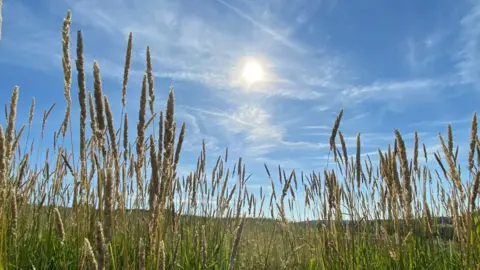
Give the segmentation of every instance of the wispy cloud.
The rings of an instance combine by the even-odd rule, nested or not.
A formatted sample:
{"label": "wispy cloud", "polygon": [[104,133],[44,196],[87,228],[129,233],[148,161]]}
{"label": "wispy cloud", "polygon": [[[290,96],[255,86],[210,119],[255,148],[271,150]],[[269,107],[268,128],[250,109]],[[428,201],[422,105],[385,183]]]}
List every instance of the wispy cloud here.
{"label": "wispy cloud", "polygon": [[[57,40],[60,36],[60,32],[55,29],[49,28],[42,28],[43,21],[36,15],[34,11],[18,1],[7,1],[3,7],[3,29],[1,47],[6,52],[5,56],[0,58],[0,62],[13,65],[44,70],[52,65],[61,66],[61,42],[53,43],[52,40]],[[38,57],[46,59],[42,64],[37,61],[33,61]]]}
{"label": "wispy cloud", "polygon": [[[72,41],[75,42],[74,30],[83,29],[87,67],[95,60],[99,61],[106,95],[116,100],[121,87],[126,40],[129,32],[133,32],[134,45],[130,84],[128,90],[128,111],[134,115],[139,102],[137,97],[145,67],[145,48],[151,46],[159,109],[163,108],[168,87],[172,82],[175,88],[177,122],[187,122],[187,135],[184,146],[186,162],[191,162],[200,150],[203,138],[211,155],[222,154],[227,146],[234,156],[243,155],[257,167],[263,163],[281,163],[293,168],[306,167],[313,164],[308,157],[328,155],[327,144],[336,115],[341,108],[346,109],[341,128],[349,147],[355,147],[357,133],[361,133],[365,154],[393,142],[393,125],[403,131],[409,139],[417,128],[428,138],[447,122],[468,125],[464,117],[477,107],[473,97],[462,99],[472,89],[471,85],[479,82],[480,2],[473,1],[471,10],[455,9],[463,18],[461,23],[450,21],[441,24],[435,21],[432,14],[421,16],[412,14],[410,9],[380,10],[386,16],[374,16],[370,11],[377,2],[310,1],[306,0],[282,1],[263,0],[257,1],[234,0],[188,1],[147,0],[139,2],[108,0],[65,0],[40,6],[26,1],[8,1],[4,7],[4,31],[1,43],[0,62],[12,66],[42,69],[61,81],[60,40],[61,22],[68,8],[73,14]],[[248,85],[239,78],[242,64],[253,57],[265,66],[266,79],[260,83]],[[31,73],[49,85],[57,86],[40,75]],[[443,2],[440,11],[449,11],[452,7]],[[461,47],[459,55],[451,55],[456,45]],[[5,87],[11,87],[10,76],[6,76]],[[407,27],[412,22],[423,27]],[[19,84],[32,84],[25,78]],[[364,10],[365,14],[358,16],[358,10]],[[458,15],[445,17],[457,19]]]}
{"label": "wispy cloud", "polygon": [[450,124],[454,125],[457,124],[463,124],[468,123],[472,121],[472,118],[462,118],[464,119],[459,119],[441,120],[425,121],[415,122],[408,125],[411,127],[441,127],[443,128]]}
{"label": "wispy cloud", "polygon": [[[87,0],[81,1],[64,0],[65,8],[70,8],[74,15],[73,26],[84,28],[86,47],[88,52],[94,51],[95,57],[100,55],[111,62],[108,64],[118,70],[122,69],[124,48],[112,40],[124,40],[130,31],[134,33],[134,69],[138,68],[144,58],[144,48],[148,43],[151,47],[157,77],[189,81],[205,85],[215,90],[221,89],[236,94],[242,92],[247,95],[252,93],[269,97],[276,96],[292,99],[317,99],[324,96],[321,92],[314,90],[318,83],[312,83],[312,78],[305,82],[296,79],[316,72],[314,81],[322,80],[326,85],[333,85],[334,76],[340,67],[338,56],[318,52],[318,48],[310,53],[301,42],[294,41],[289,35],[264,24],[260,20],[248,14],[230,2],[218,1],[195,3],[189,8],[177,2],[148,0],[140,5],[134,3],[118,2],[109,0],[100,2]],[[257,57],[261,56],[266,59],[269,83],[248,89],[238,82],[238,69],[234,69],[244,57]],[[25,18],[24,22],[34,22],[39,18],[29,9],[18,3],[18,11],[13,13]],[[208,6],[216,11],[215,2],[220,4],[238,16],[210,16],[215,11],[209,11]],[[41,41],[49,44],[42,47],[58,53],[59,43],[53,48],[52,36],[45,36]],[[26,23],[27,27],[42,28],[42,22],[37,23]],[[42,50],[25,47],[26,50],[38,55]],[[252,35],[252,30],[260,29],[265,35]],[[311,64],[319,60],[323,64],[312,69]],[[50,57],[51,53],[46,52],[41,58]],[[280,17],[274,19],[277,24],[282,22]],[[255,9],[261,9],[261,5],[257,5]],[[290,52],[284,50],[286,45]],[[108,8],[113,4],[115,9]],[[239,19],[245,22],[239,24]]]}
{"label": "wispy cloud", "polygon": [[308,51],[304,48],[297,44],[275,30],[262,24],[241,10],[233,5],[226,2],[222,0],[215,0],[234,12],[239,16],[244,19],[256,26],[264,32],[272,36],[273,38],[289,48],[301,53],[307,53]]}
{"label": "wispy cloud", "polygon": [[210,126],[214,129],[219,129],[226,133],[225,135],[233,135],[231,144],[239,144],[239,147],[243,148],[242,155],[254,157],[260,157],[277,150],[282,149],[317,149],[328,148],[327,144],[316,143],[301,141],[290,141],[285,138],[286,134],[286,128],[282,122],[275,123],[270,115],[261,108],[246,105],[235,110],[227,112],[218,110],[209,110],[194,108],[186,108],[204,115],[208,115],[210,119],[215,119],[210,123],[216,123]]}
{"label": "wispy cloud", "polygon": [[360,102],[367,99],[378,99],[382,100],[389,99],[410,99],[414,96],[429,95],[434,94],[445,88],[459,83],[454,76],[453,78],[425,79],[419,79],[402,81],[384,82],[376,82],[370,85],[359,86],[355,86],[345,90],[342,92],[345,98],[355,99],[356,102]]}
{"label": "wispy cloud", "polygon": [[307,126],[303,126],[300,128],[306,129],[323,130],[331,130],[332,128],[332,127],[325,125],[309,125]]}
{"label": "wispy cloud", "polygon": [[469,1],[470,10],[463,18],[460,23],[461,25],[461,41],[460,39],[461,47],[460,51],[457,56],[460,61],[457,66],[458,67],[458,71],[464,83],[473,83],[478,85],[480,81],[480,63],[478,60],[480,57],[480,53],[478,49],[480,45],[480,1]]}
{"label": "wispy cloud", "polygon": [[418,37],[412,36],[407,38],[405,44],[405,61],[410,70],[412,74],[419,74],[430,73],[432,65],[436,64],[436,61],[441,55],[443,47],[441,46],[445,38],[449,37],[449,29],[439,29],[427,35]]}

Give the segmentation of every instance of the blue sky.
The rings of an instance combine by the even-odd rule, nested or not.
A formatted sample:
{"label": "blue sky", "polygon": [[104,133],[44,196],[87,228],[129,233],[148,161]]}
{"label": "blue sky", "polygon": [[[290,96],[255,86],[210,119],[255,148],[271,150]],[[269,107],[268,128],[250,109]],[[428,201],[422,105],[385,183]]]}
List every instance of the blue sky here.
{"label": "blue sky", "polygon": [[[58,103],[48,124],[51,133],[59,127],[64,112],[63,81],[61,63],[61,26],[67,10],[72,10],[72,60],[75,54],[75,31],[82,29],[89,76],[86,81],[90,91],[93,87],[91,76],[93,60],[99,61],[105,94],[109,97],[119,125],[121,90],[125,49],[128,33],[133,32],[133,60],[127,102],[131,128],[136,120],[147,43],[151,46],[157,98],[157,111],[164,109],[170,83],[175,87],[177,121],[187,123],[186,141],[180,168],[185,172],[194,168],[203,138],[206,142],[211,165],[227,146],[231,157],[243,157],[249,172],[253,174],[251,185],[269,185],[262,164],[306,171],[321,171],[325,165],[331,128],[340,109],[345,109],[341,130],[347,138],[350,153],[354,154],[356,133],[362,133],[363,153],[376,160],[376,150],[393,142],[393,129],[398,128],[405,137],[408,148],[413,148],[413,131],[419,131],[421,141],[432,151],[438,149],[438,132],[445,133],[447,124],[452,122],[457,144],[465,148],[468,142],[470,121],[480,97],[480,1],[444,0],[406,1],[286,0],[193,0],[175,1],[153,0],[134,1],[118,0],[58,0],[54,1],[6,0],[3,9],[3,29],[0,44],[0,82],[2,103],[7,103],[14,85],[20,85],[19,123],[26,123],[31,96],[36,98],[36,130],[40,129],[41,115],[53,102]],[[247,88],[239,79],[241,64],[247,58],[256,58],[264,64],[268,79]],[[75,78],[72,85],[74,131],[79,113]],[[461,151],[464,160],[468,151]]]}

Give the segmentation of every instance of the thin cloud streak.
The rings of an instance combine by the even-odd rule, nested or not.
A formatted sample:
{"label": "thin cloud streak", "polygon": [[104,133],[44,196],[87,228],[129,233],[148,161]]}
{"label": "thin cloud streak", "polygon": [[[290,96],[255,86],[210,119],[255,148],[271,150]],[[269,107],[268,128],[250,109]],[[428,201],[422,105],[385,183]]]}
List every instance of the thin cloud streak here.
{"label": "thin cloud streak", "polygon": [[480,45],[480,1],[470,1],[470,10],[462,19],[460,23],[461,25],[461,49],[457,56],[459,60],[457,67],[459,75],[460,75],[463,83],[472,83],[478,85],[480,82],[480,64],[478,60],[480,56],[478,49]]}
{"label": "thin cloud streak", "polygon": [[239,16],[244,19],[248,21],[254,25],[260,28],[261,30],[270,35],[276,40],[282,43],[282,44],[299,53],[307,53],[308,51],[296,44],[286,38],[277,32],[270,28],[260,23],[244,12],[238,8],[222,0],[216,0],[216,1],[234,12]]}

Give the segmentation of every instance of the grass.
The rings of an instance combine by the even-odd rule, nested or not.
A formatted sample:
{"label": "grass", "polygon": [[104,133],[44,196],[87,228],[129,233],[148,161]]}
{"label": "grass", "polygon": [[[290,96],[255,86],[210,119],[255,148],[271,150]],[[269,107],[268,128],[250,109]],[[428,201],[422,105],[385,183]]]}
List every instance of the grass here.
{"label": "grass", "polygon": [[[35,103],[33,99],[28,124],[19,127],[16,122],[19,87],[14,87],[4,127],[0,126],[0,269],[480,269],[480,227],[477,205],[477,193],[480,183],[480,146],[477,133],[477,118],[473,115],[467,173],[462,174],[450,125],[446,139],[439,135],[442,148],[429,163],[438,165],[439,169],[432,169],[419,160],[429,158],[423,145],[423,153],[416,133],[413,156],[409,159],[401,133],[397,129],[394,134],[394,144],[378,151],[381,160],[375,165],[370,159],[361,160],[361,136],[357,136],[357,150],[353,157],[349,156],[340,127],[343,109],[333,125],[330,143],[331,165],[322,172],[308,175],[278,169],[278,178],[266,167],[265,179],[271,182],[273,194],[253,193],[247,189],[247,171],[241,158],[230,167],[227,152],[218,158],[212,171],[206,171],[205,143],[195,170],[185,177],[177,174],[185,132],[185,124],[178,126],[175,121],[174,90],[170,89],[165,113],[154,111],[155,90],[149,48],[147,48],[146,70],[143,78],[135,138],[128,138],[128,123],[132,118],[126,114],[126,98],[133,35],[128,37],[122,93],[122,113],[119,126],[115,124],[108,100],[102,90],[100,63],[93,64],[94,84],[93,92],[86,91],[82,36],[78,30],[74,72],[70,52],[70,29],[71,17],[69,12],[63,23],[63,44],[64,94],[67,104],[64,120],[54,135],[53,146],[43,148],[44,126],[54,106],[45,112],[39,141],[32,140],[30,133]],[[79,145],[73,145],[71,124],[72,76],[75,72],[77,77],[76,89],[80,111]],[[300,209],[311,212],[310,220],[294,223],[288,215]],[[45,153],[44,163],[35,162],[35,153]]]}

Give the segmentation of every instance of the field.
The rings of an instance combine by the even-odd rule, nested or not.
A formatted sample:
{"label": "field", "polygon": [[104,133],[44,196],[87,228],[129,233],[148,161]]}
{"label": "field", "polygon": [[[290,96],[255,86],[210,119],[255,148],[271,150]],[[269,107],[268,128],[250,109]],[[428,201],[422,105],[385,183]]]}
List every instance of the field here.
{"label": "field", "polygon": [[[396,130],[392,137],[394,144],[378,150],[380,161],[376,164],[369,159],[361,159],[361,136],[357,137],[357,153],[348,153],[341,130],[342,109],[332,127],[330,141],[330,166],[309,174],[265,167],[265,179],[272,187],[271,195],[264,190],[256,194],[247,189],[248,172],[242,159],[232,160],[226,153],[209,163],[217,165],[207,172],[205,143],[195,170],[186,176],[177,174],[186,127],[176,123],[174,89],[170,89],[165,112],[155,110],[154,80],[148,47],[138,115],[123,114],[114,121],[108,98],[103,95],[100,62],[93,65],[94,88],[87,92],[82,33],[78,30],[75,56],[70,55],[70,12],[63,22],[63,48],[64,92],[66,103],[64,120],[56,131],[41,130],[41,134],[30,134],[35,104],[31,106],[29,123],[15,123],[17,111],[18,98],[23,98],[19,87],[1,93],[2,100],[8,100],[5,121],[0,130],[0,269],[480,269],[480,225],[477,208],[480,179],[480,144],[477,133],[477,117],[473,112],[468,164],[460,164],[450,125],[445,138],[439,134],[442,151],[434,153],[429,168],[424,161],[431,158],[416,134],[413,156],[407,157],[407,149],[400,131]],[[129,35],[126,50],[122,105],[125,109],[133,35]],[[80,119],[79,145],[72,145],[71,120],[74,116]],[[291,214],[299,209],[310,213],[308,220],[292,220]],[[136,124],[136,138],[129,138],[128,130],[132,121]],[[79,105],[80,115],[71,115],[73,102]],[[53,107],[43,113],[43,125],[48,119]],[[47,139],[54,136],[53,145],[46,145]],[[76,74],[76,86],[71,82]]]}

